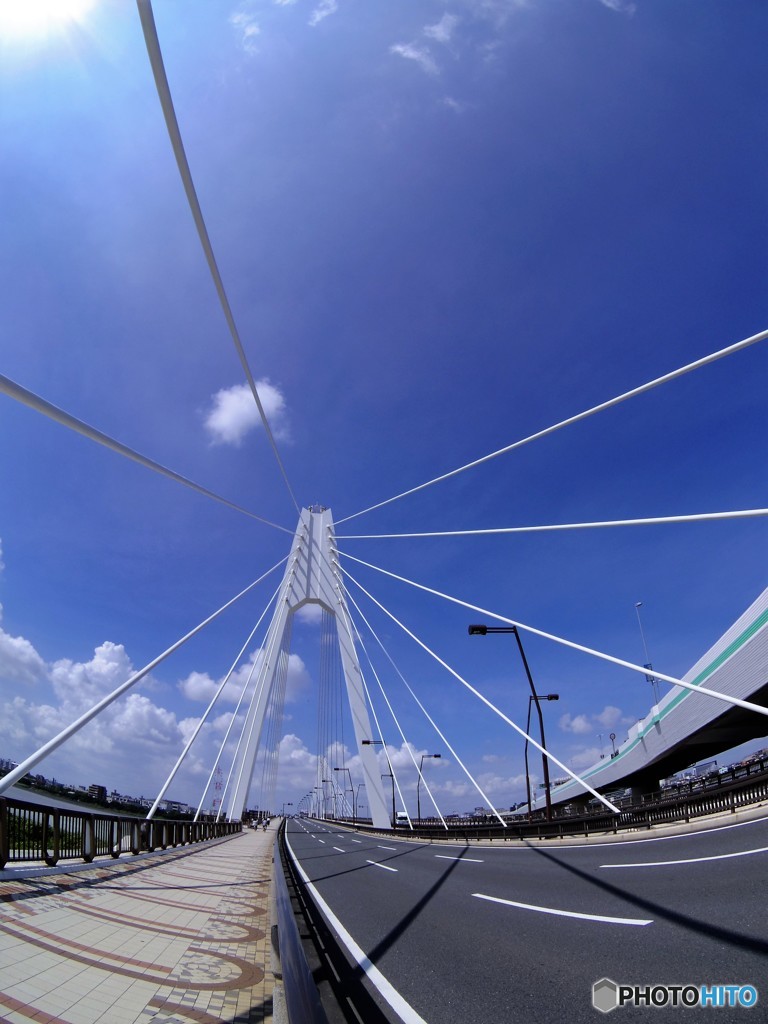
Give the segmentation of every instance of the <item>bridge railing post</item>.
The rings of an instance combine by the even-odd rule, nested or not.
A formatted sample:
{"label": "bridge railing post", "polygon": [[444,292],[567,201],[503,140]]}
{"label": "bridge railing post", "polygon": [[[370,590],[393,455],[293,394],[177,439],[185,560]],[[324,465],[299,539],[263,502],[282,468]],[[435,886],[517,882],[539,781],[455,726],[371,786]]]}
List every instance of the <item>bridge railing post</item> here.
{"label": "bridge railing post", "polygon": [[83,833],[82,854],[83,860],[87,863],[91,863],[96,853],[96,820],[94,814],[88,814],[83,820]]}
{"label": "bridge railing post", "polygon": [[0,869],[4,868],[8,861],[10,856],[9,845],[8,813],[8,806],[5,798],[0,797]]}

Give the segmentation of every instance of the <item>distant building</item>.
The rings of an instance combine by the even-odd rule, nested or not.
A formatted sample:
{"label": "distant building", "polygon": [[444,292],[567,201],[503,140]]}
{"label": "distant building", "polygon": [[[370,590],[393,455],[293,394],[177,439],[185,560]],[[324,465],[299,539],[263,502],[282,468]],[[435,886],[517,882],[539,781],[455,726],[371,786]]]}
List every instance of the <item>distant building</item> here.
{"label": "distant building", "polygon": [[102,785],[93,784],[88,787],[88,795],[90,796],[99,803],[106,804],[107,800],[107,791],[106,787]]}

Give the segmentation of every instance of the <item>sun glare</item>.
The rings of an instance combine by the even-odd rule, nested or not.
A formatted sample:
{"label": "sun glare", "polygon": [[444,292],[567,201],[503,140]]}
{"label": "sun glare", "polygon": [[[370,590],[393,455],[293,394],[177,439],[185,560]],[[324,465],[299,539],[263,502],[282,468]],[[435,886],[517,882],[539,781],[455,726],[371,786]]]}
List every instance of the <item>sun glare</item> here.
{"label": "sun glare", "polygon": [[20,38],[41,37],[58,30],[63,30],[74,23],[82,21],[88,12],[94,5],[97,0],[0,0],[0,38]]}

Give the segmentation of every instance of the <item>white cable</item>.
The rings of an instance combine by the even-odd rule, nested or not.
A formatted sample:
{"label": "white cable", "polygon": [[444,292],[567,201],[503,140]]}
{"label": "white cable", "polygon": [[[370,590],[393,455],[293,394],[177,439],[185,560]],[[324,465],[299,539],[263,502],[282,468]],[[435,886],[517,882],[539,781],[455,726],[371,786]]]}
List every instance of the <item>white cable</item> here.
{"label": "white cable", "polygon": [[[246,725],[248,716],[260,692],[258,676],[249,704],[248,711],[243,721],[240,733],[223,792],[221,804],[215,821],[219,822],[229,791],[233,773],[238,760],[244,738]],[[245,684],[232,721],[225,737],[226,740],[238,713],[254,673],[258,665],[260,674],[263,663],[263,652],[269,639],[270,631],[274,621],[273,619],[268,630],[262,649],[262,662],[260,666],[255,658]],[[285,576],[278,587],[278,594],[285,591]],[[296,557],[290,570],[290,578],[293,579]],[[229,816],[232,821],[231,809]]]}
{"label": "white cable", "polygon": [[295,532],[272,522],[245,509],[144,456],[118,441],[74,417],[8,378],[0,373],[0,392],[75,432],[122,455],[143,466],[186,486],[239,512],[283,532],[291,534]]}
{"label": "white cable", "polygon": [[[495,619],[544,638],[647,676],[647,666],[640,666],[543,631],[483,608],[450,596],[370,564],[345,553],[345,557],[416,588],[444,599],[450,602],[491,617]],[[701,685],[696,685],[660,672],[654,668],[653,673],[656,678],[698,693],[713,697],[724,702],[768,716],[768,707],[763,707],[754,703],[710,689]]]}
{"label": "white cable", "polygon": [[768,509],[751,509],[746,510],[622,520],[586,522],[563,524],[460,530],[356,535],[337,535],[336,540],[416,538],[470,536],[555,531],[610,527],[706,521],[768,516]]}
{"label": "white cable", "polygon": [[344,518],[336,520],[336,526],[410,495],[529,443],[589,417],[693,371],[768,338],[768,329],[693,362],[600,404],[559,422],[505,447],[394,496]]}
{"label": "white cable", "polygon": [[[401,803],[402,808],[408,820],[409,828],[413,828],[399,781],[396,775],[387,747],[386,743],[383,739],[383,731],[362,668],[360,676],[367,700],[373,717],[377,735],[381,740],[383,749],[391,775]],[[337,581],[337,592],[342,607],[351,624],[351,617],[344,596],[346,592],[339,579],[338,570],[334,573]],[[363,644],[364,650],[375,676],[375,671]],[[356,636],[360,636],[359,631],[355,628]],[[349,625],[345,624],[349,634]],[[350,637],[351,643],[355,642]]]}
{"label": "white cable", "polygon": [[394,669],[418,706],[453,755],[472,784],[500,821],[506,828],[507,824],[500,816],[493,803],[480,786],[431,716],[421,701],[413,690],[375,631],[350,593],[349,598],[354,603],[356,608]]}
{"label": "white cable", "polygon": [[238,355],[256,404],[265,431],[289,493],[297,512],[301,511],[291,487],[253,377],[247,359],[217,265],[192,178],[176,116],[164,65],[150,0],[136,0],[147,50],[168,133],[189,204],[212,278]]}
{"label": "white cable", "polygon": [[[445,829],[449,830],[447,824],[438,806],[434,796],[420,768],[417,764],[411,746],[406,737],[368,652],[365,644],[358,629],[354,629],[356,634],[389,710],[418,775],[425,787],[432,803]],[[345,591],[373,635],[377,637],[351,594]],[[413,827],[407,809],[403,807],[408,816],[409,824]],[[370,693],[368,694],[369,703],[371,703]],[[366,694],[369,691],[366,685]]]}
{"label": "white cable", "polygon": [[[481,788],[455,750],[410,686],[378,635],[366,617],[351,593],[347,592],[350,599],[369,630],[397,674],[425,716],[447,747],[480,795],[488,804],[493,812],[502,824],[506,827],[506,823],[501,817],[490,799]],[[422,772],[417,769],[422,780],[428,789],[428,786]],[[438,808],[438,812],[446,829],[449,828]],[[430,791],[430,797],[437,810],[434,798]]]}
{"label": "white cable", "polygon": [[[204,805],[208,790],[212,782],[220,760],[222,756],[231,730],[247,687],[250,675],[242,689],[238,703],[219,749],[205,787],[198,803],[197,811],[193,820],[197,821]],[[225,682],[229,679],[234,668],[251,642],[256,632],[276,597],[282,584],[280,583],[269,600],[233,664],[232,668],[226,677]]]}
{"label": "white cable", "polygon": [[0,795],[63,743],[149,673],[158,665],[219,616],[287,560],[287,556],[279,562],[160,655],[101,700],[77,720],[68,726],[0,780]]}
{"label": "white cable", "polygon": [[355,579],[342,566],[342,571],[390,618],[420,646],[444,668],[476,696],[487,706],[538,749],[544,755],[566,773],[575,781],[582,785],[614,813],[620,813],[618,808],[594,789],[588,782],[573,772],[520,727],[444,661],[379,602]]}
{"label": "white cable", "polygon": [[[278,639],[282,639],[275,628],[275,618],[273,618],[267,636],[268,648],[265,653],[260,668],[256,686],[249,710],[254,706],[254,702],[263,695],[267,701],[271,699],[272,693],[264,694],[264,689],[267,683],[267,675],[269,668],[273,663]],[[295,564],[297,559],[294,555],[294,561],[290,571],[283,581],[282,594],[281,600],[286,600],[286,596],[289,592],[295,575]],[[240,789],[246,767],[245,758],[243,756],[233,791],[237,794]],[[254,715],[248,734],[245,738],[245,752],[250,742],[256,722],[256,715]],[[243,739],[247,721],[246,717],[233,763],[233,767],[237,760]],[[229,818],[233,821],[232,814],[233,808],[229,808]],[[257,752],[261,737],[260,735],[257,739]],[[252,762],[249,769],[252,774],[254,765]],[[242,813],[242,807],[236,813]],[[247,786],[250,788],[250,778]]]}

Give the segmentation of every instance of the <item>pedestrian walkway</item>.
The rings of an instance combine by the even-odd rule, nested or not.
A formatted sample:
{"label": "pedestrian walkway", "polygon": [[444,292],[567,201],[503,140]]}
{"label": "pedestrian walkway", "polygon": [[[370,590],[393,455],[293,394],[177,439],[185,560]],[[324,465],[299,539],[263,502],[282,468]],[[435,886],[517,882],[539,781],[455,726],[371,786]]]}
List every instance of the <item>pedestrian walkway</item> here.
{"label": "pedestrian walkway", "polygon": [[204,1024],[272,1021],[273,982],[270,948],[273,831],[248,830],[241,834],[206,844],[80,867],[22,878],[5,870],[0,881],[0,1024],[97,1024]]}

